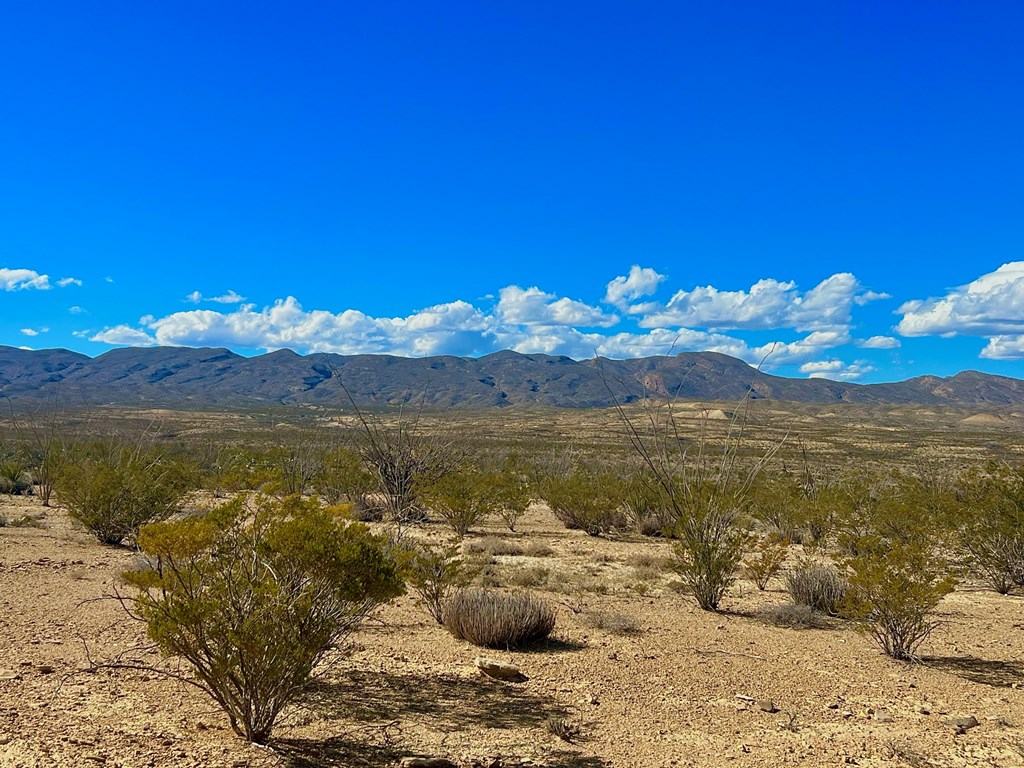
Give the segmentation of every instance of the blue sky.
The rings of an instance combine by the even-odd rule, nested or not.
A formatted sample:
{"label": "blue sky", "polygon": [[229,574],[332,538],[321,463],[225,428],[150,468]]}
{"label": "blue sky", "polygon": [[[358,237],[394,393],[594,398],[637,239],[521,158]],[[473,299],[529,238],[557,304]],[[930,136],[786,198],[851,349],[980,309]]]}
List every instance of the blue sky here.
{"label": "blue sky", "polygon": [[120,344],[224,345],[246,354],[272,349],[477,355],[503,348],[585,357],[597,353],[620,357],[709,348],[758,361],[783,374],[879,381],[973,369],[1024,377],[1024,57],[1024,7],[1017,3],[603,3],[413,3],[370,3],[23,4],[5,9],[0,41],[0,343],[34,348],[65,347],[95,355]]}

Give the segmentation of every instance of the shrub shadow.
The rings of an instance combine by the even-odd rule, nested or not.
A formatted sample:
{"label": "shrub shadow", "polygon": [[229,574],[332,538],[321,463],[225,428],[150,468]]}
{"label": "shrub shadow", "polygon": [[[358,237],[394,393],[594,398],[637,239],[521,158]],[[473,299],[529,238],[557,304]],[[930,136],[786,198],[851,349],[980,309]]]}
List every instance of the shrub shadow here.
{"label": "shrub shadow", "polygon": [[343,678],[319,681],[311,688],[307,703],[309,707],[326,717],[372,722],[411,719],[425,719],[438,729],[455,730],[481,726],[495,728],[534,727],[544,724],[550,717],[566,717],[567,709],[516,684],[507,684],[485,678],[468,678],[450,675],[353,671]]}
{"label": "shrub shadow", "polygon": [[354,741],[341,737],[332,737],[322,740],[293,738],[275,739],[272,744],[274,751],[286,760],[289,768],[325,768],[333,766],[343,767],[382,766],[397,764],[407,751],[399,751],[391,747]]}
{"label": "shrub shadow", "polygon": [[1001,661],[980,659],[975,657],[923,657],[922,662],[928,666],[945,671],[970,681],[994,687],[1010,687],[1015,683],[1019,684],[1024,683],[1024,661]]}

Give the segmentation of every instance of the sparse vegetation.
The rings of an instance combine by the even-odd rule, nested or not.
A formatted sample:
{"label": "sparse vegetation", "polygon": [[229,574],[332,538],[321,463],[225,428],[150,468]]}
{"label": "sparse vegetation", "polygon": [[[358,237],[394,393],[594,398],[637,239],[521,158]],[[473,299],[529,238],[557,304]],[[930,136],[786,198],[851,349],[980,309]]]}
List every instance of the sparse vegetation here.
{"label": "sparse vegetation", "polygon": [[147,525],[139,532],[138,545],[151,566],[123,573],[123,580],[137,591],[128,601],[131,613],[146,622],[148,634],[164,654],[186,660],[193,674],[187,681],[208,693],[227,714],[233,730],[249,741],[266,744],[281,710],[303,692],[325,653],[344,639],[375,606],[402,593],[397,567],[386,554],[383,540],[372,535],[364,525],[346,520],[313,503],[293,496],[281,501],[266,497],[240,498],[204,516]]}
{"label": "sparse vegetation", "polygon": [[833,564],[814,561],[802,561],[786,576],[786,589],[794,603],[827,615],[836,615],[847,591],[847,583]]}
{"label": "sparse vegetation", "polygon": [[789,542],[775,533],[764,538],[755,546],[754,551],[744,559],[743,563],[745,574],[762,592],[766,589],[768,582],[778,574],[788,554]]}
{"label": "sparse vegetation", "polygon": [[860,542],[859,554],[846,560],[851,573],[848,580],[849,587],[842,605],[844,615],[854,619],[876,642],[887,655],[900,660],[916,660],[918,649],[938,624],[930,615],[942,598],[954,589],[954,580],[938,553],[918,544],[894,543],[876,538]]}
{"label": "sparse vegetation", "polygon": [[544,477],[541,493],[556,516],[568,529],[579,530],[596,537],[621,525],[623,517],[620,510],[623,500],[623,491],[621,478],[611,471],[590,469],[578,467],[565,472]]}
{"label": "sparse vegetation", "polygon": [[428,612],[438,624],[443,624],[445,606],[453,593],[458,589],[465,587],[472,578],[472,571],[458,554],[458,547],[434,548],[422,543],[406,545],[399,558],[403,574],[407,583],[419,596]]}
{"label": "sparse vegetation", "polygon": [[454,637],[484,647],[514,649],[546,639],[554,629],[556,618],[554,612],[547,603],[527,592],[506,593],[488,590],[471,589],[457,592],[446,605],[444,613],[444,625]]}
{"label": "sparse vegetation", "polygon": [[102,543],[116,545],[135,535],[143,524],[164,519],[178,511],[185,493],[194,486],[194,476],[182,461],[164,451],[115,442],[109,442],[89,447],[64,466],[57,481],[56,489],[57,497],[73,519],[82,525]]}
{"label": "sparse vegetation", "polygon": [[763,608],[758,611],[757,616],[763,621],[774,626],[796,629],[815,628],[823,626],[824,622],[821,615],[809,606],[796,603],[785,603]]}

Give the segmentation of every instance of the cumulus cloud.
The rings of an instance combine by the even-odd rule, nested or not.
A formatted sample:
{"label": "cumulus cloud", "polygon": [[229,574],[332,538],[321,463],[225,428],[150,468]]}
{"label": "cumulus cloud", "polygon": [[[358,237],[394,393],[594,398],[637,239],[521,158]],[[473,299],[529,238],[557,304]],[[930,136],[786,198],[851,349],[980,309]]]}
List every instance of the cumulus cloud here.
{"label": "cumulus cloud", "polygon": [[856,277],[849,273],[837,273],[824,280],[808,291],[802,293],[793,281],[784,282],[769,278],[757,281],[749,290],[724,291],[711,286],[699,286],[689,291],[679,291],[663,306],[648,304],[634,308],[644,314],[640,321],[641,327],[693,327],[717,330],[754,330],[791,328],[801,332],[850,326],[852,307],[883,298],[887,295],[865,290]]}
{"label": "cumulus cloud", "polygon": [[616,315],[604,313],[600,308],[588,305],[582,302],[566,298],[558,298],[553,294],[546,293],[536,287],[524,289],[518,286],[508,286],[500,290],[496,313],[504,322],[517,325],[594,327],[609,327],[620,321]]}
{"label": "cumulus cloud", "polygon": [[960,335],[988,337],[988,343],[981,352],[980,357],[991,359],[1024,359],[1024,261],[1005,263],[994,271],[981,276],[966,285],[952,289],[943,297],[913,300],[904,303],[896,312],[903,315],[895,330],[903,336],[941,336],[948,337]]}
{"label": "cumulus cloud", "polygon": [[[212,300],[195,291],[187,300],[195,302],[232,298],[235,307],[196,307],[159,317],[147,315],[134,324],[124,324],[89,333],[90,340],[111,344],[210,346],[265,350],[292,348],[301,352],[332,352],[344,354],[385,353],[413,356],[447,354],[472,356],[507,348],[524,353],[562,355],[582,359],[597,354],[618,359],[696,351],[718,351],[756,364],[764,361],[768,369],[817,362],[837,347],[857,343],[867,348],[890,348],[895,340],[878,337],[856,342],[851,336],[850,311],[862,296],[868,301],[878,298],[848,273],[835,274],[804,293],[793,284],[767,279],[755,283],[749,291],[722,292],[710,286],[677,293],[667,305],[632,304],[653,293],[665,278],[653,270],[636,266],[606,284],[605,303],[622,308],[626,317],[642,321],[613,334],[608,330],[622,322],[620,314],[534,287],[505,286],[491,309],[483,310],[466,301],[458,300],[426,307],[401,317],[373,317],[353,308],[336,311],[304,308],[294,296],[280,299],[265,307],[243,302],[234,290]],[[722,329],[795,329],[801,337],[756,345]],[[651,314],[637,313],[637,307],[656,307]],[[852,377],[853,368],[841,371]]]}
{"label": "cumulus cloud", "polygon": [[856,342],[859,347],[867,349],[895,349],[901,346],[900,340],[890,336],[878,335],[866,339],[860,340]]}
{"label": "cumulus cloud", "polygon": [[808,378],[825,378],[835,380],[855,380],[876,369],[862,361],[849,364],[839,360],[828,360],[808,362],[800,366],[800,372],[808,374]]}
{"label": "cumulus cloud", "polygon": [[[0,290],[7,291],[30,290],[50,290],[53,286],[49,276],[30,269],[12,269],[6,268],[0,268]],[[57,279],[56,285],[60,287],[66,287],[70,285],[82,286],[81,279],[70,277]]]}
{"label": "cumulus cloud", "polygon": [[156,345],[157,341],[144,331],[122,324],[102,331],[90,337],[90,341],[106,343],[112,345],[135,346],[151,346]]}
{"label": "cumulus cloud", "polygon": [[197,304],[204,302],[209,302],[225,304],[239,304],[245,301],[245,297],[238,294],[233,290],[229,289],[224,295],[209,297],[205,296],[199,291],[194,291],[187,296],[185,300],[190,303]]}
{"label": "cumulus cloud", "polygon": [[19,331],[24,335],[31,337],[37,336],[43,333],[47,333],[50,329],[47,327],[43,327],[38,329],[28,328],[23,328]]}
{"label": "cumulus cloud", "polygon": [[895,329],[903,336],[947,335],[961,334],[987,336],[1024,334],[1024,261],[1008,263],[966,285],[950,290],[945,297],[907,301],[896,311],[903,316]]}
{"label": "cumulus cloud", "polygon": [[632,302],[640,298],[653,295],[660,284],[667,277],[650,268],[643,268],[638,265],[633,265],[627,276],[618,276],[608,283],[606,287],[605,302],[624,309]]}
{"label": "cumulus cloud", "polygon": [[52,288],[48,276],[29,269],[18,269],[0,268],[0,289],[6,291],[25,290],[29,289],[46,290]]}

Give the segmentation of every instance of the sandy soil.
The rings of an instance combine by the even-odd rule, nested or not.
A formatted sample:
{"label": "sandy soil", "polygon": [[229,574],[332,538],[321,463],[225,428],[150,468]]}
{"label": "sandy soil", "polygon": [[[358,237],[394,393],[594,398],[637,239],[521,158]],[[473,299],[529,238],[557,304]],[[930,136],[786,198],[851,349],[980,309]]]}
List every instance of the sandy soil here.
{"label": "sandy soil", "polygon": [[[557,641],[532,652],[482,654],[518,664],[530,680],[517,685],[483,679],[472,666],[481,650],[450,637],[408,596],[387,607],[354,636],[355,650],[332,666],[305,703],[287,712],[272,749],[247,745],[235,737],[215,705],[187,685],[135,670],[88,671],[88,656],[107,661],[144,641],[143,631],[109,596],[134,556],[130,550],[105,548],[75,529],[60,510],[48,510],[41,528],[0,528],[0,766],[196,766],[256,767],[390,765],[409,755],[445,756],[458,764],[562,766],[1024,766],[1024,693],[1024,600],[963,587],[941,604],[942,625],[925,647],[926,664],[908,665],[888,660],[865,638],[842,624],[814,631],[768,627],[753,616],[759,607],[786,599],[777,581],[763,594],[746,582],[737,582],[720,615],[702,612],[644,560],[668,554],[664,542],[598,539],[563,530],[544,510],[534,510],[520,534],[503,534],[521,543],[545,542],[554,554],[541,558],[498,557],[498,574],[530,573],[558,610]],[[594,611],[620,612],[636,619],[641,632],[627,636],[593,628]],[[32,500],[0,500],[0,512],[11,518],[45,514]],[[551,733],[551,719],[568,721],[581,732],[571,744]],[[981,725],[959,734],[952,720],[973,715]],[[772,701],[779,711],[770,713],[736,695]],[[129,653],[129,657],[156,662],[156,656]]]}

